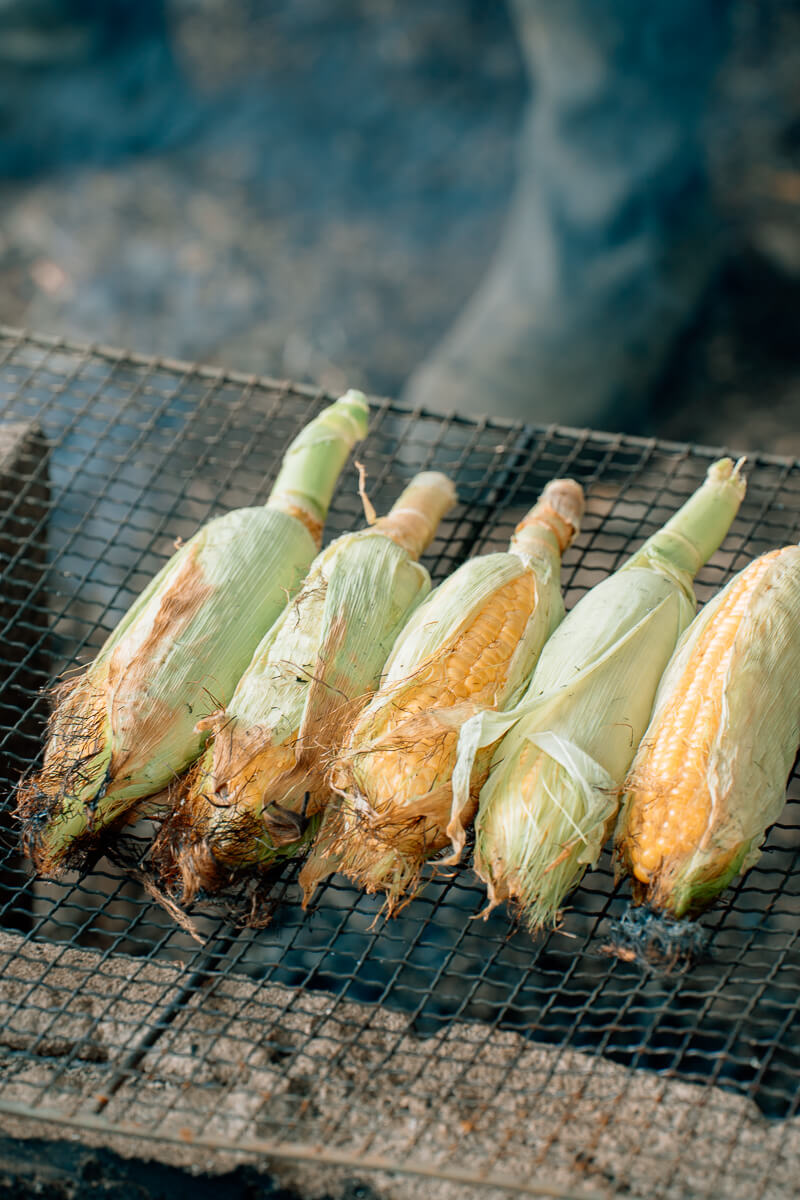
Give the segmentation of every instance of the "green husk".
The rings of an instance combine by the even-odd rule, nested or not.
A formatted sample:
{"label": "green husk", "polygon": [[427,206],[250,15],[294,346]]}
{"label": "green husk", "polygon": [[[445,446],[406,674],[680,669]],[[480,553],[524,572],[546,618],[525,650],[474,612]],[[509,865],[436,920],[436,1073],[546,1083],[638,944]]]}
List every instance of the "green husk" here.
{"label": "green husk", "polygon": [[133,605],[88,667],[55,690],[43,769],[20,785],[17,813],[22,822],[25,844],[39,871],[52,874],[67,864],[77,866],[105,828],[121,819],[137,800],[160,791],[199,755],[207,735],[196,729],[198,721],[227,701],[259,641],[301,582],[314,555],[335,482],[353,444],[366,434],[368,407],[361,393],[350,392],[311,422],[289,447],[273,490],[265,507],[240,509],[211,521],[178,550]]}
{"label": "green husk", "polygon": [[679,637],[694,615],[693,575],[722,542],[746,489],[737,465],[725,458],[711,467],[706,481],[682,509],[614,574],[583,597],[546,645],[525,695],[514,711],[477,717],[462,728],[453,791],[454,812],[464,802],[472,764],[478,751],[495,744],[489,777],[481,792],[476,828],[475,868],[488,887],[490,908],[505,898],[512,901],[532,930],[556,922],[565,897],[599,856],[618,808],[620,789],[649,718],[658,683]]}
{"label": "green husk", "polygon": [[[719,696],[720,719],[709,748],[704,776],[710,798],[710,815],[702,838],[692,851],[669,855],[647,883],[631,878],[635,904],[646,904],[653,913],[672,918],[695,916],[707,908],[735,876],[747,870],[758,859],[766,830],[778,818],[785,802],[785,785],[800,742],[800,548],[790,545],[771,558],[749,592],[746,610],[736,634]],[[683,681],[701,638],[739,582],[741,572],[707,604],[684,635],[662,679],[643,746]],[[631,870],[627,856],[629,819],[634,795],[630,790],[621,811],[616,835],[617,863],[620,876]],[[637,766],[635,761],[629,779],[636,780]]]}
{"label": "green husk", "polygon": [[[456,813],[451,812],[451,774],[455,758],[456,732],[462,723],[484,707],[503,708],[514,703],[522,694],[544,643],[564,616],[560,577],[561,555],[578,530],[583,508],[583,491],[571,480],[551,481],[537,504],[516,529],[508,552],[486,555],[466,562],[417,609],[390,657],[381,688],[360,717],[332,772],[339,800],[330,807],[300,878],[307,900],[320,880],[337,869],[369,891],[384,890],[392,912],[417,889],[422,863],[452,843],[460,850],[475,811],[483,764],[474,764],[464,802]],[[509,660],[503,666],[479,667],[476,679],[491,675],[478,691],[458,700],[444,683],[448,663],[457,666],[456,677],[471,666],[461,641],[492,607],[499,590],[525,576],[533,582],[533,606]],[[433,697],[419,710],[419,688],[423,679],[426,698],[432,690]],[[403,781],[387,795],[387,779]],[[485,647],[470,643],[479,658]]]}
{"label": "green husk", "polygon": [[153,857],[167,889],[187,903],[198,891],[213,892],[245,868],[297,854],[314,831],[330,792],[323,778],[328,759],[377,682],[389,652],[413,609],[430,591],[430,575],[416,560],[433,536],[440,519],[456,500],[452,484],[446,477],[431,471],[415,478],[386,517],[369,528],[340,537],[315,559],[303,588],[262,641],[227,707],[208,722],[215,736],[200,761],[176,791],[174,814],[162,829]]}

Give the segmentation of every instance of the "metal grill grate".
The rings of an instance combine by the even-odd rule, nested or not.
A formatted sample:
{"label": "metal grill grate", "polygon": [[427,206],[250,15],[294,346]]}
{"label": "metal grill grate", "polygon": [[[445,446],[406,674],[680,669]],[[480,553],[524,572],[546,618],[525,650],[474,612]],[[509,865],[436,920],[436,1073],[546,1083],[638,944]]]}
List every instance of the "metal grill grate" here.
{"label": "metal grill grate", "polygon": [[[403,1195],[402,1175],[455,1180],[440,1195],[461,1195],[465,1180],[533,1196],[756,1197],[793,1196],[800,1159],[796,1030],[800,978],[797,781],[792,778],[788,806],[760,862],[706,918],[714,958],[681,978],[662,982],[601,954],[605,931],[625,905],[625,893],[614,889],[606,855],[572,899],[562,930],[535,942],[510,926],[504,909],[475,922],[484,894],[467,867],[435,881],[394,921],[375,920],[379,904],[335,879],[325,886],[312,913],[302,914],[291,874],[280,883],[283,898],[266,930],[237,932],[219,914],[199,911],[205,945],[197,946],[119,870],[102,861],[91,876],[54,883],[33,880],[19,855],[11,817],[1,816],[0,1112],[18,1117],[76,1127],[84,1138],[145,1135],[150,1154],[170,1142],[206,1151],[196,1162],[224,1165],[242,1154],[385,1171],[385,1195]],[[173,547],[212,515],[265,498],[281,453],[326,398],[309,389],[0,330],[0,409],[23,451],[0,458],[0,774],[5,798],[39,752],[44,716],[40,689],[72,663],[87,660]],[[451,473],[462,500],[425,560],[439,580],[467,556],[505,546],[515,522],[551,476],[572,474],[588,489],[585,529],[563,563],[568,608],[662,522],[699,483],[717,450],[593,433],[437,418],[386,404],[377,408],[362,458],[379,511],[423,465]],[[752,457],[747,498],[725,545],[697,579],[702,602],[756,553],[800,537],[800,464],[773,457]],[[344,474],[325,536],[361,524],[353,475]]]}

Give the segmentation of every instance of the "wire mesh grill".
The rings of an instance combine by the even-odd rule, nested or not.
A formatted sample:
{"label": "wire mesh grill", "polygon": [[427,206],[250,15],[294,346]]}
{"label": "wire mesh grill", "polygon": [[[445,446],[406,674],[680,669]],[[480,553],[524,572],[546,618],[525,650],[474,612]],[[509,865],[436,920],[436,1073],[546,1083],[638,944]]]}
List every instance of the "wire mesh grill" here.
{"label": "wire mesh grill", "polygon": [[[91,656],[174,546],[214,514],[265,499],[285,445],[327,399],[310,389],[0,330],[0,411],[22,449],[15,458],[0,453],[0,770],[6,805],[1,822],[0,1111],[76,1127],[87,1137],[115,1131],[217,1151],[368,1167],[537,1195],[757,1198],[793,1195],[800,1158],[796,1032],[800,976],[797,781],[760,862],[705,919],[713,958],[678,979],[659,980],[602,953],[608,923],[624,910],[626,890],[614,888],[607,854],[570,901],[562,929],[536,941],[512,926],[504,909],[475,922],[485,896],[468,866],[428,881],[421,895],[392,921],[377,920],[380,903],[335,878],[321,889],[312,912],[303,914],[291,870],[278,884],[280,902],[267,929],[239,930],[213,910],[194,913],[205,944],[195,943],[121,871],[103,859],[88,876],[53,882],[33,879],[19,853],[8,802],[16,781],[38,756],[45,717],[41,690],[66,668]],[[584,530],[563,561],[567,607],[614,568],[698,486],[716,450],[626,437],[407,413],[386,402],[376,408],[368,441],[359,449],[376,509],[388,507],[412,473],[430,466],[453,476],[461,500],[425,559],[437,581],[470,555],[504,547],[515,523],[551,476],[570,474],[588,491]],[[724,547],[697,577],[702,602],[755,554],[800,537],[800,463],[758,455],[750,459],[748,495]],[[326,530],[328,538],[362,522],[353,472],[343,475]]]}

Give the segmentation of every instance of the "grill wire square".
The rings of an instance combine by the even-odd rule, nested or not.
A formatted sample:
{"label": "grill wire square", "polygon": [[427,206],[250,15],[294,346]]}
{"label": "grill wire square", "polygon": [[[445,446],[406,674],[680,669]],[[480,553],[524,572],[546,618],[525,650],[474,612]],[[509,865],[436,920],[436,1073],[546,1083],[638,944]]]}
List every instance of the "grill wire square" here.
{"label": "grill wire square", "polygon": [[[712,957],[681,976],[660,979],[602,953],[610,922],[624,911],[628,891],[614,886],[608,851],[570,899],[560,930],[534,940],[502,908],[477,921],[486,896],[468,865],[429,877],[421,894],[391,922],[380,917],[380,902],[333,877],[303,914],[294,871],[273,881],[273,916],[265,929],[242,929],[219,907],[192,910],[203,944],[189,937],[124,869],[104,858],[85,876],[37,881],[21,855],[11,810],[17,779],[38,761],[47,711],[43,690],[74,665],[87,662],[173,548],[212,516],[266,499],[284,449],[329,399],[313,389],[0,329],[0,423],[21,431],[22,453],[0,464],[0,771],[4,809],[0,817],[0,1113],[89,1137],[144,1136],[151,1154],[163,1143],[204,1149],[204,1165],[254,1157],[390,1172],[379,1178],[480,1183],[500,1195],[778,1198],[795,1194],[800,1157],[797,1022],[800,981],[797,778],[789,780],[788,804],[757,865],[704,917]],[[562,563],[567,609],[616,567],[698,487],[718,449],[590,432],[431,416],[379,402],[357,457],[366,468],[370,499],[383,512],[419,469],[442,469],[454,478],[460,499],[424,559],[437,583],[469,556],[506,548],[513,527],[551,477],[571,475],[587,489],[584,528]],[[748,494],[725,543],[696,579],[701,604],[758,553],[800,538],[800,463],[754,454],[747,464]],[[364,523],[352,464],[341,475],[324,540]]]}

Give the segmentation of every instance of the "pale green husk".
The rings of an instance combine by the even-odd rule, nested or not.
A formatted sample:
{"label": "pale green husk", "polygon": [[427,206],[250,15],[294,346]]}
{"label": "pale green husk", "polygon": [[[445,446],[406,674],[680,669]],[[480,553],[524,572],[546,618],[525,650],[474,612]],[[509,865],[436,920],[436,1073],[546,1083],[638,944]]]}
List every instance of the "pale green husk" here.
{"label": "pale green husk", "polygon": [[[458,761],[453,780],[453,813],[464,804],[477,751],[497,743],[476,819],[475,868],[488,887],[491,904],[511,898],[531,928],[556,922],[564,897],[596,861],[618,807],[620,788],[649,718],[658,683],[679,637],[695,613],[692,579],[698,568],[722,541],[744,493],[744,482],[728,459],[710,468],[708,479],[680,511],[617,572],[587,594],[561,624],[546,645],[520,705],[506,713],[485,713],[466,723],[460,734]],[[520,763],[520,753],[533,745],[539,770],[534,790],[528,795],[523,788],[533,762]]]}
{"label": "pale green husk", "polygon": [[[376,686],[387,657],[413,608],[430,592],[430,575],[408,552],[378,530],[367,529],[339,537],[317,558],[301,591],[262,642],[226,708],[224,739],[235,745],[243,730],[249,733],[250,748],[297,740],[295,755],[298,760],[318,749],[327,750],[329,723],[345,724],[348,714]],[[263,793],[262,808],[250,812],[258,820],[264,807],[277,800],[284,809],[300,809],[307,778],[301,770],[294,785]],[[240,814],[235,807],[210,810],[205,837],[213,851],[215,839],[232,837]],[[237,864],[268,861],[277,852],[266,832],[258,843],[238,847]],[[214,776],[214,747],[206,752],[207,779],[202,788],[215,791],[220,782]],[[305,838],[279,849],[282,856],[295,854]]]}
{"label": "pale green husk", "polygon": [[207,735],[196,732],[197,722],[228,700],[259,641],[301,583],[318,545],[304,522],[324,517],[337,476],[353,443],[366,433],[367,405],[362,395],[352,392],[322,412],[293,442],[266,507],[241,509],[211,521],[180,548],[132,606],[86,671],[58,692],[42,771],[22,786],[18,803],[29,850],[42,871],[57,870],[78,840],[117,820],[135,800],[161,790],[199,755]]}
{"label": "pale green husk", "polygon": [[[705,834],[691,855],[667,861],[650,886],[639,888],[654,908],[677,917],[702,911],[737,873],[747,870],[757,860],[767,828],[778,818],[785,802],[785,786],[800,740],[800,548],[791,546],[775,557],[755,584],[736,635],[722,689],[721,719],[708,754],[706,778],[711,799],[711,811]],[[659,686],[650,728],[654,728],[676,687],[680,685],[699,639],[739,581],[738,574],[701,612],[682,638]],[[628,807],[623,807],[619,822],[618,843],[624,836]]]}
{"label": "pale green husk", "polygon": [[[420,605],[399,638],[386,665],[381,688],[359,718],[337,762],[335,776],[341,800],[329,809],[300,878],[307,899],[320,881],[338,869],[370,891],[385,890],[391,909],[417,885],[422,863],[450,840],[458,858],[476,805],[470,793],[471,770],[462,804],[448,815],[451,759],[444,755],[429,792],[408,792],[374,809],[369,751],[390,747],[402,756],[405,736],[411,749],[417,738],[428,738],[438,725],[443,731],[457,728],[476,711],[477,705],[469,701],[435,706],[429,711],[410,715],[404,728],[402,721],[387,735],[386,718],[404,710],[404,697],[417,689],[419,672],[442,655],[452,653],[462,634],[481,616],[497,591],[524,574],[532,574],[535,590],[533,609],[505,671],[498,671],[494,692],[487,703],[501,709],[515,702],[523,692],[543,645],[565,615],[560,583],[561,550],[554,532],[541,525],[521,526],[513,537],[509,552],[488,554],[465,562]],[[576,529],[581,509],[576,507],[570,515]],[[408,821],[417,832],[410,839],[405,832]]]}
{"label": "pale green husk", "polygon": [[154,853],[167,888],[187,900],[201,890],[215,891],[239,870],[296,853],[310,836],[331,792],[324,778],[329,759],[377,683],[392,646],[415,606],[430,590],[430,576],[417,560],[456,498],[452,482],[438,472],[426,472],[412,479],[388,515],[368,529],[343,535],[316,558],[302,589],[263,639],[227,706],[209,722],[215,736],[195,769],[181,783],[172,818],[163,826]]}
{"label": "pale green husk", "polygon": [[[680,633],[692,617],[692,608],[685,596],[657,574],[642,570],[625,577],[613,576],[591,592],[594,603],[579,614],[585,624],[582,630],[568,617],[545,648],[541,659],[543,692],[534,700],[526,700],[514,713],[483,716],[479,744],[490,745],[511,727],[494,753],[489,778],[482,791],[476,829],[475,865],[494,902],[513,896],[532,926],[555,919],[564,897],[599,854],[618,804],[618,790],[648,719],[657,684]],[[523,786],[530,764],[520,765],[519,754],[526,742],[536,747],[541,769],[535,792],[527,795]],[[598,650],[587,654],[582,632],[594,626]],[[461,736],[468,746],[471,732],[466,726]]]}

